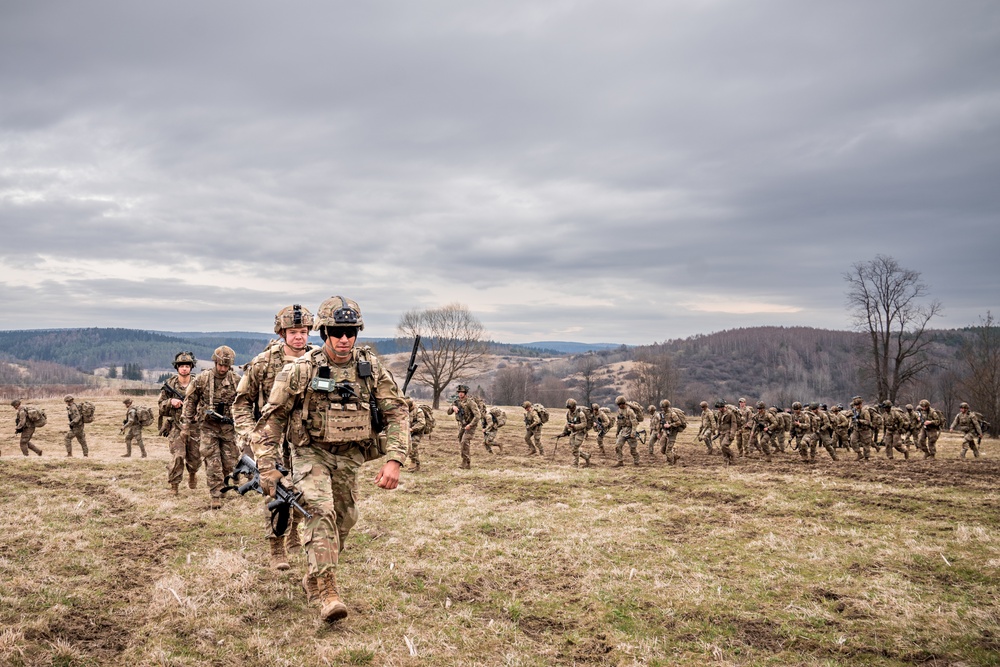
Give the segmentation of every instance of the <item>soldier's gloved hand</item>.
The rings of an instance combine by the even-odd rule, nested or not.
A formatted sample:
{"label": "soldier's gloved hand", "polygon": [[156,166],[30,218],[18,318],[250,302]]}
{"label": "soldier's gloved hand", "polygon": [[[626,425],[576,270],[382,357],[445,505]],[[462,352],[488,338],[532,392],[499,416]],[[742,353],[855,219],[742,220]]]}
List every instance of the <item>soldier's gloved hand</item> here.
{"label": "soldier's gloved hand", "polygon": [[274,498],[276,493],[276,486],[283,477],[282,473],[275,469],[260,473],[260,486],[265,495]]}

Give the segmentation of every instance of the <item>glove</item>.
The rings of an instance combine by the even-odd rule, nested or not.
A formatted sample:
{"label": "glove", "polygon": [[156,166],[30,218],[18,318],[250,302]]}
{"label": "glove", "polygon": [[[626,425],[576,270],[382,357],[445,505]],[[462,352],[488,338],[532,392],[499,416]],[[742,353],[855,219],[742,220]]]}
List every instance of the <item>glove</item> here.
{"label": "glove", "polygon": [[276,493],[276,486],[283,477],[282,473],[275,469],[260,473],[260,485],[262,490],[265,495],[274,498]]}

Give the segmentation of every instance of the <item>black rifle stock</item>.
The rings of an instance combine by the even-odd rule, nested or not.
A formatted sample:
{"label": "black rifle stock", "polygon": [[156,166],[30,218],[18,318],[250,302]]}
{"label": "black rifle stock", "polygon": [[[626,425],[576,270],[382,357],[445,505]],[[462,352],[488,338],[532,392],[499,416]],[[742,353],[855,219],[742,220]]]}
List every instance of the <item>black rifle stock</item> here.
{"label": "black rifle stock", "polygon": [[171,394],[178,399],[184,402],[185,396],[177,390],[165,382],[161,385],[161,389],[166,391]]}
{"label": "black rifle stock", "polygon": [[[280,483],[275,484],[275,498],[268,502],[267,507],[271,513],[271,524],[276,536],[282,536],[287,528],[290,510],[293,509],[298,512],[308,521],[313,516],[298,503],[303,493],[292,491]],[[251,490],[264,495],[260,482],[260,474],[255,462],[244,453],[240,458],[233,472],[225,477],[225,485],[222,489],[223,494],[233,489],[242,496]],[[237,485],[238,477],[242,475],[250,479],[241,485]],[[275,468],[284,475],[288,475],[288,470],[279,464]]]}

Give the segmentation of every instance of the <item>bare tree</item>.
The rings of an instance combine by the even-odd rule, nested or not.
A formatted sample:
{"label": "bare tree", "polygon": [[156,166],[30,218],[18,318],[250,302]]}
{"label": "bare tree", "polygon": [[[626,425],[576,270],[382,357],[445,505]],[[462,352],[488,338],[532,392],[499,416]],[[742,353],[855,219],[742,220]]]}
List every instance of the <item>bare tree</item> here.
{"label": "bare tree", "polygon": [[997,437],[997,430],[1000,425],[1000,328],[989,311],[980,326],[972,328],[972,339],[962,348],[961,357],[967,370],[962,385],[973,410],[980,412],[992,426],[992,436]]}
{"label": "bare tree", "polygon": [[875,259],[856,263],[844,277],[848,284],[848,302],[857,330],[867,334],[869,339],[867,365],[875,383],[878,400],[895,400],[902,386],[934,365],[924,352],[933,340],[927,331],[927,323],[942,310],[940,302],[934,301],[925,305],[919,301],[927,295],[927,287],[920,280],[920,273],[903,268],[891,257],[877,255]]}
{"label": "bare tree", "polygon": [[496,371],[491,392],[491,402],[495,405],[519,405],[525,401],[534,387],[534,379],[531,367],[524,364],[509,366]]}
{"label": "bare tree", "polygon": [[593,396],[596,390],[603,386],[597,371],[602,365],[600,357],[593,354],[587,354],[580,357],[576,363],[576,369],[581,377],[580,391],[582,392],[583,404],[587,406],[591,405],[593,401]]}
{"label": "bare tree", "polygon": [[421,337],[418,367],[414,377],[420,382],[431,388],[434,409],[439,407],[441,394],[451,382],[464,379],[478,371],[487,354],[488,346],[484,340],[485,330],[481,323],[464,304],[453,303],[437,309],[414,310],[404,313],[397,326],[397,334],[403,338],[414,338],[418,333]]}
{"label": "bare tree", "polygon": [[629,398],[637,401],[642,405],[658,405],[660,400],[668,397],[674,393],[678,385],[678,378],[670,354],[664,351],[651,350],[638,353],[636,357],[636,377],[629,382],[628,386]]}

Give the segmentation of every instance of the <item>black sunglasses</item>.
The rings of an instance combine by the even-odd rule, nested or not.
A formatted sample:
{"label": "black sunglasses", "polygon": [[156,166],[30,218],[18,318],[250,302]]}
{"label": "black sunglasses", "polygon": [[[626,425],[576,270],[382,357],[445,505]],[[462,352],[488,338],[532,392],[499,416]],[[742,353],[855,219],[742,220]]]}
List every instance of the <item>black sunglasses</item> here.
{"label": "black sunglasses", "polygon": [[357,336],[358,331],[358,327],[342,326],[336,326],[332,327],[326,327],[327,336],[336,340],[344,337],[353,338]]}

